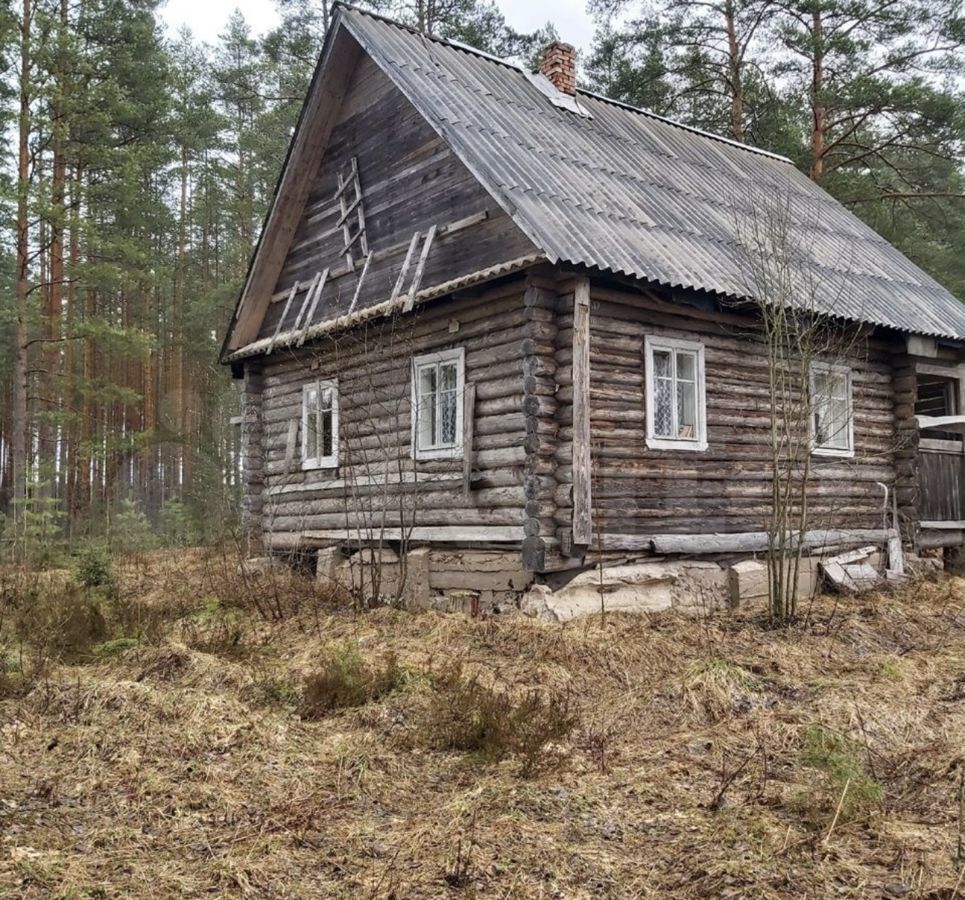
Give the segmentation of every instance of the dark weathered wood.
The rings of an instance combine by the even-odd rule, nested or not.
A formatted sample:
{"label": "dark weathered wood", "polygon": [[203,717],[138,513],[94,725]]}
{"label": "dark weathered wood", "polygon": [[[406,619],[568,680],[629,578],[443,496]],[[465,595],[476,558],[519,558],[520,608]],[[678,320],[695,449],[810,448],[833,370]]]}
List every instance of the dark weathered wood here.
{"label": "dark weathered wood", "polygon": [[[524,312],[522,278],[514,286],[505,285],[471,300],[440,301],[422,313],[375,320],[360,328],[344,330],[299,349],[287,348],[268,359],[262,379],[261,485],[262,517],[276,546],[298,544],[304,532],[326,532],[326,539],[338,542],[339,534],[369,531],[387,537],[414,527],[427,539],[458,540],[460,534],[481,541],[509,540],[518,556],[528,530],[553,533],[552,483],[544,486],[537,465],[522,485],[520,473],[527,468],[527,439],[548,435],[546,421],[529,430],[522,410],[524,341],[540,338],[547,324]],[[460,458],[417,461],[411,455],[410,380],[412,356],[452,346],[466,347],[463,454]],[[302,386],[308,380],[338,378],[340,393],[340,468],[302,470],[298,440],[290,445],[288,437],[301,421]],[[484,403],[508,403],[508,411],[483,415]]]}
{"label": "dark weathered wood", "polygon": [[328,76],[313,80],[309,97],[289,155],[289,161],[283,174],[258,244],[245,287],[233,320],[228,349],[236,349],[254,340],[263,324],[265,309],[285,263],[287,254],[298,228],[312,184],[311,172],[327,146],[361,54],[358,44],[345,33],[328,44],[321,64]]}
{"label": "dark weathered wood", "polygon": [[[294,281],[307,282],[320,268],[330,267],[329,278],[310,324],[314,325],[344,317],[355,292],[353,313],[386,302],[392,293],[414,232],[426,233],[432,224],[438,225],[416,294],[536,251],[533,246],[470,173],[441,138],[372,61],[364,56],[354,71],[324,155],[315,157],[315,171],[304,178],[310,189],[296,234],[286,247],[287,258],[268,294],[284,298]],[[283,313],[283,302],[269,304],[258,336],[269,338]],[[362,284],[345,285],[370,254],[368,271]],[[356,181],[365,196],[353,213],[350,208]],[[417,261],[413,257],[399,292],[400,297]],[[291,331],[292,315],[282,325],[282,334]],[[338,197],[340,174],[345,189]]]}
{"label": "dark weathered wood", "polygon": [[588,278],[584,277],[577,280],[574,286],[573,304],[572,375],[573,396],[572,409],[572,452],[573,480],[572,537],[575,544],[589,545],[591,538],[592,527],[591,504],[591,465],[590,442],[591,419],[590,398],[590,286]]}
{"label": "dark weathered wood", "polygon": [[472,383],[467,383],[465,388],[464,405],[463,444],[463,493],[468,497],[472,491],[472,478],[474,459],[475,413],[476,386]]}
{"label": "dark weathered wood", "polygon": [[[768,549],[769,536],[767,532],[687,534],[626,535],[620,546],[625,550],[630,543],[641,549],[649,549],[658,554],[681,554],[694,555],[762,552]],[[871,541],[885,542],[892,534],[891,529],[819,529],[805,532],[802,544],[806,549],[812,550]],[[607,535],[607,541],[615,536]]]}
{"label": "dark weathered wood", "polygon": [[[615,552],[627,548],[621,536],[633,534],[765,531],[769,520],[770,451],[767,368],[764,348],[751,318],[727,312],[719,325],[711,314],[693,315],[691,310],[637,294],[598,290],[594,282],[590,336],[591,383],[590,388],[594,534]],[[893,484],[898,467],[895,402],[892,381],[893,342],[860,340],[846,360],[853,370],[856,456],[849,460],[813,457],[809,492],[813,525],[867,529],[881,525],[883,495],[878,483]],[[642,370],[643,342],[647,333],[700,341],[705,349],[709,446],[705,452],[649,449],[645,440],[645,387]],[[556,354],[559,439],[556,454],[559,504],[555,518],[559,528],[569,527],[572,515],[573,455],[573,303],[561,303]]]}
{"label": "dark weathered wood", "polygon": [[919,458],[920,498],[918,505],[919,518],[924,521],[961,521],[965,516],[965,498],[963,494],[963,457],[961,445],[956,452],[921,451]]}
{"label": "dark weathered wood", "polygon": [[241,403],[241,442],[242,494],[241,523],[246,555],[253,556],[260,555],[263,549],[263,513],[266,484],[264,469],[264,439],[262,419],[264,381],[260,364],[253,362],[245,365]]}

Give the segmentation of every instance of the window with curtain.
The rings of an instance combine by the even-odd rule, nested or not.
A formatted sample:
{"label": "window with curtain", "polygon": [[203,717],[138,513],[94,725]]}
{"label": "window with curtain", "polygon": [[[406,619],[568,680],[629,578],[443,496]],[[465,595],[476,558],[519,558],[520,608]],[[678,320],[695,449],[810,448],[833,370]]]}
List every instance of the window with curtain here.
{"label": "window with curtain", "polygon": [[645,341],[647,443],[650,448],[704,450],[707,446],[704,371],[704,349],[702,344],[683,340],[648,336]]}
{"label": "window with curtain", "polygon": [[464,372],[464,352],[462,347],[417,357],[413,361],[413,447],[415,459],[455,457],[462,455]]}
{"label": "window with curtain", "polygon": [[303,391],[302,420],[302,460],[303,468],[323,468],[338,467],[338,389],[336,381],[317,381],[304,386]]}

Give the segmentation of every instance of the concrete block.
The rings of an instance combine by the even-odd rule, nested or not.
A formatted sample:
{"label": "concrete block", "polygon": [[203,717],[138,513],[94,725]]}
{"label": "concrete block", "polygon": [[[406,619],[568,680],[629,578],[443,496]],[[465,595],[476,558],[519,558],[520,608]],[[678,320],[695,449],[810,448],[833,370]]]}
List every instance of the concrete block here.
{"label": "concrete block", "polygon": [[719,564],[712,562],[694,562],[680,563],[672,589],[673,607],[692,613],[706,614],[728,607],[727,573]]}
{"label": "concrete block", "polygon": [[755,560],[745,560],[729,566],[727,574],[729,599],[733,607],[760,601],[766,602],[769,592],[768,568],[765,564]]}
{"label": "concrete block", "polygon": [[400,595],[402,573],[398,555],[389,548],[363,548],[342,561],[336,568],[335,579],[347,587],[360,593],[363,601],[378,601],[395,598]]}
{"label": "concrete block", "polygon": [[339,584],[337,579],[338,567],[344,560],[344,555],[339,547],[318,549],[316,560],[316,580],[319,584],[335,586]]}
{"label": "concrete block", "polygon": [[431,550],[427,548],[418,548],[408,552],[406,557],[405,578],[403,595],[406,606],[412,608],[428,608],[431,594],[430,586],[431,580]]}
{"label": "concrete block", "polygon": [[720,566],[711,562],[662,562],[661,561],[592,569],[582,573],[555,590],[545,584],[533,584],[522,597],[520,607],[525,614],[550,621],[563,622],[582,615],[593,615],[602,612],[653,612],[675,608],[691,613],[705,612],[725,606],[727,601],[727,576]]}

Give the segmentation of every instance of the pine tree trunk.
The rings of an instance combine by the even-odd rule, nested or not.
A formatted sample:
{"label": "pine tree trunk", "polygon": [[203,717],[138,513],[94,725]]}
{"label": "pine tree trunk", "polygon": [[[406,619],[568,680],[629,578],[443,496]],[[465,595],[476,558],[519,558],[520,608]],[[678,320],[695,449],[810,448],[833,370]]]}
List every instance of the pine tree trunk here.
{"label": "pine tree trunk", "polygon": [[[46,456],[56,464],[61,437],[57,414],[61,405],[62,377],[62,353],[61,349],[64,269],[64,230],[67,212],[65,203],[66,167],[65,149],[67,120],[64,100],[67,76],[65,55],[68,21],[67,0],[60,0],[60,15],[58,37],[58,52],[53,109],[52,138],[53,158],[52,162],[49,283],[46,333],[48,342],[45,348],[45,403],[49,416],[44,429],[46,440],[43,449]],[[62,497],[63,465],[55,467],[53,490],[55,496]]]}
{"label": "pine tree trunk", "polygon": [[815,5],[812,14],[812,35],[814,52],[812,66],[812,100],[813,122],[811,141],[811,153],[812,157],[810,175],[814,181],[820,181],[824,173],[824,159],[826,143],[826,127],[827,111],[823,97],[824,87],[824,76],[823,18],[819,6]]}
{"label": "pine tree trunk", "polygon": [[28,211],[30,171],[29,142],[31,123],[30,95],[31,59],[30,48],[32,24],[31,0],[22,0],[22,16],[20,26],[20,61],[19,84],[17,213],[16,254],[16,325],[12,407],[12,432],[11,439],[13,500],[20,500],[26,497],[29,440],[28,401],[28,372],[29,232]]}
{"label": "pine tree trunk", "polygon": [[743,109],[744,101],[740,53],[736,30],[736,14],[733,0],[725,0],[724,12],[725,16],[725,26],[728,44],[728,75],[731,104],[730,113],[732,138],[743,143],[745,134]]}
{"label": "pine tree trunk", "polygon": [[[74,332],[77,319],[75,282],[79,257],[80,193],[81,170],[79,165],[73,165],[71,169],[70,190],[68,255],[70,276],[66,285],[66,331],[69,336]],[[66,483],[66,505],[68,524],[71,534],[79,511],[77,451],[78,429],[73,414],[65,425],[63,435],[63,461]],[[79,400],[76,380],[74,340],[67,340],[65,348],[65,374],[64,397],[71,412],[76,412]]]}

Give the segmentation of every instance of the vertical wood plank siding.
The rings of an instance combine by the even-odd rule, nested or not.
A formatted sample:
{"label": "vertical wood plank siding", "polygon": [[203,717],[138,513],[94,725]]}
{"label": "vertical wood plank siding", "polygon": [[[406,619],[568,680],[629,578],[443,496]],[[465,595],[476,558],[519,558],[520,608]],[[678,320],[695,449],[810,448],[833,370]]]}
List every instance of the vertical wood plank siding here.
{"label": "vertical wood plank siding", "polygon": [[[415,313],[374,321],[364,327],[296,349],[281,349],[265,361],[263,399],[265,496],[263,525],[274,546],[292,546],[304,531],[426,527],[452,528],[454,535],[463,527],[500,526],[516,535],[519,547],[527,521],[552,533],[552,490],[534,494],[535,505],[528,505],[523,476],[526,465],[527,415],[524,411],[524,367],[533,350],[532,341],[547,342],[547,322],[532,320],[523,303],[524,281],[519,279],[472,299],[446,300]],[[471,491],[464,492],[464,457],[424,461],[411,459],[411,361],[413,356],[458,346],[465,347],[465,380],[475,388]],[[314,378],[339,381],[340,468],[302,470],[300,428],[293,466],[285,466],[288,423],[301,419],[302,385]]]}
{"label": "vertical wood plank siding", "polygon": [[[361,309],[389,299],[415,231],[425,236],[433,225],[440,227],[486,211],[488,218],[451,235],[437,233],[421,266],[421,286],[427,288],[533,252],[533,247],[429,125],[367,56],[363,56],[352,77],[343,107],[313,181],[301,220],[279,277],[258,337],[271,337],[282,318],[292,285],[300,283],[282,323],[282,332],[293,327],[315,274],[329,266],[331,271],[308,324],[316,324],[345,313],[358,293],[354,308]],[[356,242],[355,271],[338,275],[337,270],[344,269],[344,239],[339,202],[335,199],[339,175],[349,176],[353,158],[357,158],[368,247],[375,253],[359,290],[359,282],[364,263]],[[408,271],[402,291],[407,293],[415,273],[414,264]],[[356,228],[355,214],[347,220]],[[421,243],[416,249],[417,257],[425,247]]]}
{"label": "vertical wood plank siding", "polygon": [[[593,529],[605,550],[620,550],[618,535],[760,531],[766,528],[770,487],[768,379],[764,348],[752,320],[729,313],[704,313],[651,298],[593,286],[590,314],[590,378]],[[812,523],[816,526],[881,527],[883,492],[876,482],[895,484],[895,397],[890,361],[893,346],[875,341],[862,343],[844,362],[853,368],[855,459],[812,458],[813,478],[808,492]],[[649,334],[699,341],[705,346],[708,441],[707,451],[648,450],[645,439],[644,335]],[[560,297],[557,347],[559,420],[556,521],[561,528],[572,527],[574,474],[572,470],[573,406],[572,295]]]}
{"label": "vertical wood plank siding", "polygon": [[963,461],[961,453],[950,453],[922,451],[920,459],[920,515],[922,521],[941,522],[958,522],[965,519],[965,505],[963,505]]}

